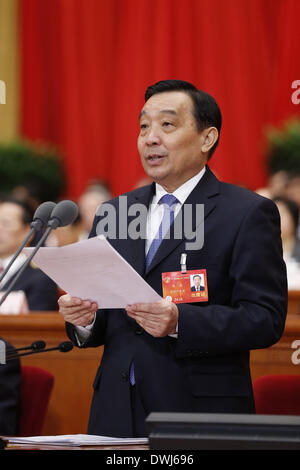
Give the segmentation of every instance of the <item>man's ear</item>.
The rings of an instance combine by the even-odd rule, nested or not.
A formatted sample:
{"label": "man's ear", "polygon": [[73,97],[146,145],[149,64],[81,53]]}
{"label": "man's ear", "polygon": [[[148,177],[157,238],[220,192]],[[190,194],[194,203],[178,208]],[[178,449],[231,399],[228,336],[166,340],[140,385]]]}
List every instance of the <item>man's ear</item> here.
{"label": "man's ear", "polygon": [[203,142],[202,147],[201,149],[203,153],[208,153],[213,146],[217,142],[219,134],[217,129],[214,127],[210,127],[203,130]]}

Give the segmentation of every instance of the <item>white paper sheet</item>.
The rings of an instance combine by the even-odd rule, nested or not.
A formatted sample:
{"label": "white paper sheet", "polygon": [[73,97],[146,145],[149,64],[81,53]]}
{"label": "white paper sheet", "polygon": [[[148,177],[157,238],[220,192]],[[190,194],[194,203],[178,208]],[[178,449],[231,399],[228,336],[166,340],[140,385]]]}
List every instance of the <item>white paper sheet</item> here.
{"label": "white paper sheet", "polygon": [[149,443],[148,438],[117,438],[104,436],[100,436],[84,434],[72,434],[68,435],[41,436],[25,437],[16,437],[8,438],[8,442],[11,444],[30,444],[70,446],[82,446],[105,445],[145,445]]}
{"label": "white paper sheet", "polygon": [[[108,242],[103,235],[61,247],[41,247],[32,261],[61,287],[65,291],[72,296],[97,302],[100,308],[125,308],[128,304],[150,302],[155,302],[162,299],[156,292]],[[25,255],[29,256],[34,248],[24,248]]]}

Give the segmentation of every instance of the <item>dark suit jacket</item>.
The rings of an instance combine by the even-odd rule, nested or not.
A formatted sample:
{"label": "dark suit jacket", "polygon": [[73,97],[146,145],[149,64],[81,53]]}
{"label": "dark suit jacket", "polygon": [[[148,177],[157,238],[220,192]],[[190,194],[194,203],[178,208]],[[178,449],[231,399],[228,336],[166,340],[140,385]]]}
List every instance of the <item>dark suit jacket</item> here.
{"label": "dark suit jacket", "polygon": [[[104,345],[104,353],[94,384],[94,394],[91,410],[88,433],[121,436],[131,436],[130,390],[128,378],[131,362],[134,361],[136,384],[147,414],[153,411],[198,412],[254,412],[252,389],[249,367],[249,350],[259,348],[265,348],[277,342],[283,333],[287,307],[286,271],[282,256],[279,213],[273,202],[243,188],[220,182],[207,167],[206,173],[187,199],[185,204],[204,204],[204,245],[202,249],[185,251],[185,239],[164,239],[158,250],[147,273],[145,273],[145,241],[141,239],[135,240],[111,239],[110,243],[158,293],[162,295],[161,273],[180,270],[180,257],[183,252],[187,253],[187,270],[207,269],[208,301],[204,303],[179,304],[178,339],[168,336],[161,338],[152,337],[140,327],[121,309],[104,309],[98,311],[92,334],[83,347]],[[128,206],[137,202],[149,205],[155,188],[154,184],[128,193]],[[67,330],[71,339],[76,342],[73,327],[67,323]],[[96,236],[99,217],[95,218],[91,236]],[[118,215],[119,198],[115,198],[111,201]]]}
{"label": "dark suit jacket", "polygon": [[[11,361],[7,361],[6,364],[0,364],[0,435],[13,436],[17,434],[18,428],[19,411],[20,401],[21,373],[20,359],[16,359]],[[12,345],[5,341],[6,345],[6,352],[13,351],[14,349]],[[3,338],[1,338],[3,342]]]}
{"label": "dark suit jacket", "polygon": [[[192,286],[191,289],[192,292],[196,292],[196,287],[194,286]],[[204,291],[205,290],[204,286],[200,286],[199,292],[200,291]]]}
{"label": "dark suit jacket", "polygon": [[[57,299],[58,301],[58,293],[57,286],[44,272],[37,268],[36,268],[29,264],[24,271],[14,286],[13,291],[21,290],[25,292],[28,304],[29,310],[34,311],[53,311],[58,309]],[[1,290],[7,289],[14,278],[18,274],[18,270],[6,283]]]}

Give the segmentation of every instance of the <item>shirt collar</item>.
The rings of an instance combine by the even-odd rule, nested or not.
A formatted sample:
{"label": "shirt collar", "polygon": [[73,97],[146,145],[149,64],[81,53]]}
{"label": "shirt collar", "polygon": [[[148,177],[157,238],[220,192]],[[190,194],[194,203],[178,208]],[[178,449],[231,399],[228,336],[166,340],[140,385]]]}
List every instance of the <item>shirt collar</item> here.
{"label": "shirt collar", "polygon": [[[11,266],[20,266],[25,262],[27,258],[25,254],[21,253],[15,261],[13,265]],[[14,255],[11,255],[11,256],[4,258],[0,258],[0,265],[2,265],[4,269],[5,269],[10,262]]]}
{"label": "shirt collar", "polygon": [[[182,185],[175,190],[172,194],[176,197],[181,205],[182,205],[203,176],[207,168],[204,166],[201,171],[187,181]],[[152,200],[152,204],[157,204],[163,195],[168,194],[166,190],[162,186],[155,182],[156,192]]]}

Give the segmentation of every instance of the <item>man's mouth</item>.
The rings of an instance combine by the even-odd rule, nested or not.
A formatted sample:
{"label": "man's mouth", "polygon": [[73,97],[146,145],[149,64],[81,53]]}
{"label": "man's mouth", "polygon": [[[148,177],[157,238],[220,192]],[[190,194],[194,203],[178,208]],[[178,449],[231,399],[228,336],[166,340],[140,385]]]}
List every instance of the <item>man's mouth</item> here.
{"label": "man's mouth", "polygon": [[146,159],[149,161],[154,162],[160,160],[166,156],[162,155],[156,154],[151,154],[146,157]]}

